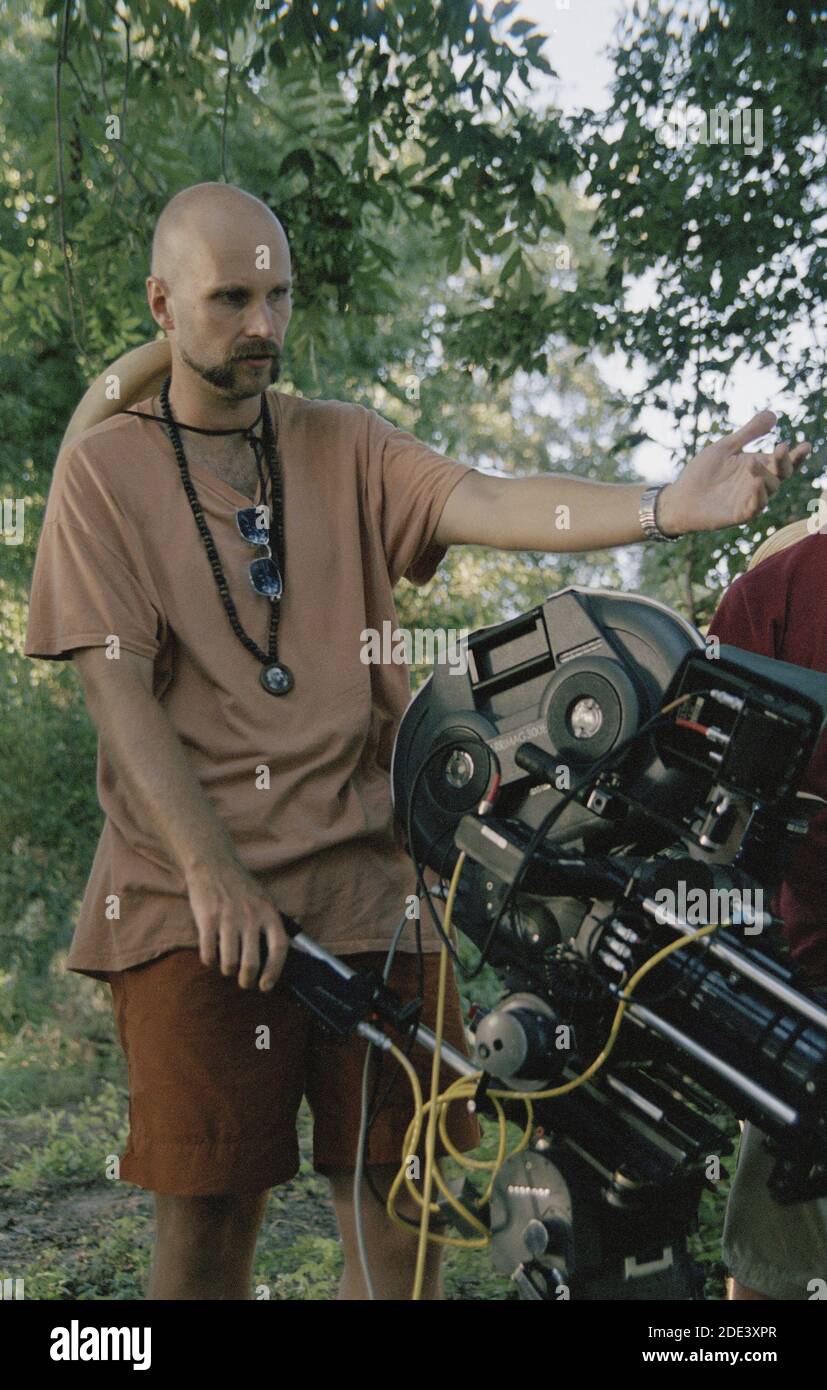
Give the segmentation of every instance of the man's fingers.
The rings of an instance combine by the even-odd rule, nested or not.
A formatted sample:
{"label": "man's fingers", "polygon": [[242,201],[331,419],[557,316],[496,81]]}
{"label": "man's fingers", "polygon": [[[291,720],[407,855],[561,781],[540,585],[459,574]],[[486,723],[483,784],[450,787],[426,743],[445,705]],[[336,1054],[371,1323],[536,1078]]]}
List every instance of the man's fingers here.
{"label": "man's fingers", "polygon": [[782,443],[775,448],[771,455],[758,451],[748,452],[739,456],[739,461],[746,463],[748,471],[752,478],[761,485],[756,491],[750,515],[754,515],[764,507],[769,499],[774,496],[785,481],[790,478],[809,453],[811,446],[807,443],[798,444],[791,450],[789,445]]}
{"label": "man's fingers", "polygon": [[260,938],[261,928],[258,926],[245,929],[242,935],[241,965],[238,983],[243,988],[249,988],[254,985],[260,969]]}
{"label": "man's fingers", "polygon": [[740,451],[748,444],[766,435],[777,424],[777,416],[771,411],[765,410],[756,414],[746,425],[720,441],[727,455]]}
{"label": "man's fingers", "polygon": [[789,458],[789,446],[785,443],[780,443],[775,449],[767,466],[769,471],[779,478],[783,479],[790,476],[792,470]]}
{"label": "man's fingers", "polygon": [[783,473],[780,478],[775,469],[774,456],[757,452],[744,455],[753,477],[759,479],[766,489],[768,496],[773,496],[780,489]]}
{"label": "man's fingers", "polygon": [[215,922],[211,920],[206,923],[199,923],[200,957],[201,963],[206,967],[215,966],[216,960],[218,937],[218,930]]}
{"label": "man's fingers", "polygon": [[219,930],[221,974],[228,975],[234,974],[238,964],[239,946],[237,929],[230,919],[224,919]]}
{"label": "man's fingers", "polygon": [[259,982],[259,988],[263,991],[272,989],[280,977],[289,948],[289,941],[282,927],[274,923],[264,929],[268,946],[267,960]]}
{"label": "man's fingers", "polygon": [[806,444],[797,446],[791,450],[789,444],[783,443],[777,446],[770,460],[767,465],[768,471],[781,480],[785,480],[791,477],[808,453],[810,446]]}
{"label": "man's fingers", "polygon": [[791,452],[790,459],[793,469],[797,468],[809,454],[812,446],[809,443],[805,442],[796,446]]}

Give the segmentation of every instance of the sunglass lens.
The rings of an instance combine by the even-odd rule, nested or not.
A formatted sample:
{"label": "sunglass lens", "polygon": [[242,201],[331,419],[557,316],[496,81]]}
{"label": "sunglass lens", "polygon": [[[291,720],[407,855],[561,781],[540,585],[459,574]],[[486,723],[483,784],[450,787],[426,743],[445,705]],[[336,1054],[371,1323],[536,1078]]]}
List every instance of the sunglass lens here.
{"label": "sunglass lens", "polygon": [[258,593],[270,598],[279,599],[282,594],[282,581],[280,572],[275,562],[269,556],[253,561],[250,567],[250,575],[253,586]]}
{"label": "sunglass lens", "polygon": [[263,504],[257,507],[242,509],[236,515],[236,522],[241,535],[247,541],[254,544],[263,545],[268,544],[269,534],[269,508]]}

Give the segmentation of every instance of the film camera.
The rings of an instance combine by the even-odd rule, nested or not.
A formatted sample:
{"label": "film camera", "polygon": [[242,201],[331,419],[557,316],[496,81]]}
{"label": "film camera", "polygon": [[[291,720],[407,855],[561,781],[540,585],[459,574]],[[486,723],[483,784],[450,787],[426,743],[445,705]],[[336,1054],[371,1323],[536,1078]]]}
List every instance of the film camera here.
{"label": "film camera", "polygon": [[[724,645],[716,649],[669,607],[641,596],[569,586],[530,612],[469,635],[467,673],[438,667],[413,697],[398,730],[392,765],[394,805],[415,860],[445,878],[465,851],[453,920],[495,970],[504,992],[497,1003],[473,1016],[475,1061],[484,1074],[477,1100],[484,1109],[486,1088],[536,1094],[532,1143],[507,1161],[497,1176],[489,1212],[495,1261],[528,1299],[678,1299],[702,1297],[687,1245],[712,1160],[731,1149],[732,1116],[750,1120],[764,1132],[775,1159],[769,1189],[779,1204],[827,1195],[827,1001],[797,977],[769,904],[820,800],[800,788],[827,713],[827,676]],[[510,1118],[524,1124],[524,1105],[505,1101]],[[588,1078],[547,1099],[543,1094],[587,1073]],[[493,810],[484,801],[491,785],[498,784]]]}

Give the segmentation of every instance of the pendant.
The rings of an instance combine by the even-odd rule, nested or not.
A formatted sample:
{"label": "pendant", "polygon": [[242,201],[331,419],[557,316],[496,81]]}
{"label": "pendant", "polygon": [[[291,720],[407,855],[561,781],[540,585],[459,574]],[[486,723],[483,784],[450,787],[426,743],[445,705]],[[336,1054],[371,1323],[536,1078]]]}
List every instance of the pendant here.
{"label": "pendant", "polygon": [[267,692],[273,695],[283,695],[293,688],[294,680],[292,673],[288,667],[282,663],[274,663],[263,667],[261,674],[261,682]]}

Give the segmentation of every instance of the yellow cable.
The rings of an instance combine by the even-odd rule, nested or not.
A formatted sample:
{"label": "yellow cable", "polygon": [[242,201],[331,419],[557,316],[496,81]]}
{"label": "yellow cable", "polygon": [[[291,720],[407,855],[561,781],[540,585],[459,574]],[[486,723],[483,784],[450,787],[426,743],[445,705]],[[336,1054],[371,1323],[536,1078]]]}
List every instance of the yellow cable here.
{"label": "yellow cable", "polygon": [[[488,1203],[495,1179],[506,1158],[523,1150],[529,1144],[533,1128],[533,1102],[569,1093],[590,1079],[606,1061],[615,1044],[627,1005],[638,983],[667,956],[716,930],[722,924],[710,924],[665,946],[644,962],[629,980],[619,1000],[607,1042],[599,1054],[582,1074],[561,1086],[544,1091],[522,1092],[507,1090],[490,1090],[486,1094],[496,1109],[499,1135],[497,1156],[492,1160],[473,1159],[455,1148],[447,1133],[448,1106],[455,1101],[473,1099],[482,1072],[456,1079],[441,1095],[438,1091],[448,954],[445,945],[441,950],[434,1051],[431,1076],[431,1097],[424,1103],[415,1070],[400,1049],[392,1046],[391,1050],[408,1075],[414,1094],[414,1115],[405,1138],[403,1163],[388,1194],[387,1213],[394,1223],[410,1231],[413,1225],[395,1213],[395,1199],[404,1181],[421,1210],[417,1259],[413,1299],[421,1297],[427,1241],[457,1248],[481,1248],[490,1242],[490,1230],[448,1190],[434,1156],[437,1123],[446,1150],[462,1167],[491,1170],[491,1178],[485,1192],[475,1202],[478,1209]],[[444,1236],[428,1230],[429,1215],[440,1210],[430,1199],[434,1180],[447,1201],[465,1222],[481,1232],[481,1240]],[[512,1154],[506,1155],[506,1119],[498,1099],[523,1100],[527,1111],[526,1129]],[[418,1191],[408,1171],[407,1156],[417,1149],[425,1112],[428,1116],[424,1196]],[[445,911],[444,929],[448,935],[458,882],[466,856],[461,852],[452,876]]]}
{"label": "yellow cable", "polygon": [[605,1062],[613,1049],[627,1004],[631,1001],[631,994],[643,977],[662,960],[672,953],[717,930],[719,925],[730,925],[726,922],[710,924],[693,933],[684,935],[661,949],[643,963],[628,982],[618,1004],[608,1039],[600,1053],[582,1074],[561,1086],[549,1090],[526,1093],[507,1091],[490,1091],[487,1095],[536,1100],[556,1097],[571,1092],[591,1078]]}
{"label": "yellow cable", "polygon": [[[439,976],[431,1076],[431,1092],[426,1136],[424,1186],[412,1301],[421,1300],[427,1249],[435,1152],[437,1109],[436,1101],[439,1094],[439,1085],[448,955],[447,946],[443,943],[440,954]],[[445,914],[450,912],[452,900],[449,892],[449,901]],[[451,891],[455,892],[456,880],[452,880]],[[462,853],[459,859],[465,859]]]}
{"label": "yellow cable", "polygon": [[[509,1155],[506,1152],[507,1135],[505,1113],[498,1101],[494,1101],[499,1127],[499,1147],[497,1159],[486,1161],[485,1166],[494,1170],[495,1173]],[[449,1202],[464,1217],[467,1212],[453,1195],[447,1186],[438,1168],[434,1168],[435,1179]],[[458,1098],[446,1092],[438,1098],[440,1115],[443,1116],[452,1100]],[[422,1197],[407,1174],[405,1179],[414,1199],[420,1206],[424,1205]],[[439,1211],[432,1203],[431,1211]],[[425,1110],[430,1106],[430,1101],[425,1104]]]}
{"label": "yellow cable", "polygon": [[[407,1156],[418,1142],[423,1113],[430,1103],[423,1105],[421,1091],[416,1073],[404,1053],[396,1045],[391,1045],[391,1052],[405,1069],[414,1091],[415,1113],[407,1132],[403,1149]],[[429,1233],[429,1239],[437,1243],[454,1245],[467,1248],[482,1248],[488,1244],[489,1237],[487,1228],[465,1209],[445,1186],[439,1170],[436,1166],[433,1174],[448,1200],[459,1214],[482,1233],[484,1240],[469,1240]],[[403,1181],[411,1182],[407,1169],[407,1157],[394,1178],[387,1200],[387,1212],[393,1223],[405,1230],[413,1229],[410,1222],[399,1216],[395,1209],[395,1200]],[[414,1196],[426,1211],[422,1195],[414,1188]],[[498,1107],[504,1123],[504,1114],[502,1107]]]}

